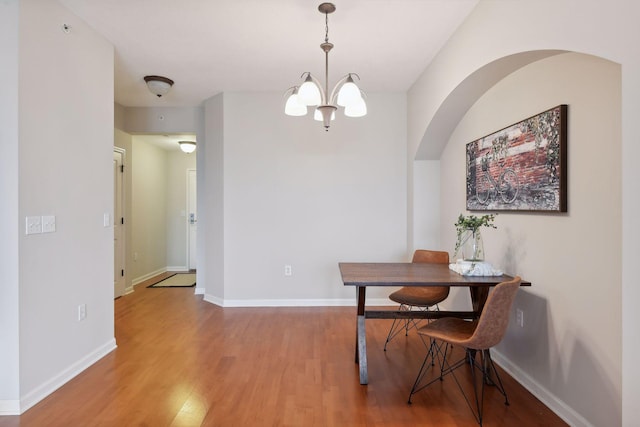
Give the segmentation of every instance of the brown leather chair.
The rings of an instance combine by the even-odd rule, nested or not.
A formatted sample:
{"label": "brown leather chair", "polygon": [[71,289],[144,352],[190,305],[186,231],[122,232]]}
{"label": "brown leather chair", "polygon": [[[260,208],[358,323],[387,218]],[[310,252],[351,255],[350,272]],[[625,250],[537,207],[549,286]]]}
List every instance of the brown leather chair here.
{"label": "brown leather chair", "polygon": [[[416,309],[427,310],[431,307],[437,307],[437,304],[446,299],[449,293],[449,287],[431,286],[424,286],[420,287],[404,287],[391,294],[388,298],[400,305],[399,310],[409,310]],[[420,263],[449,264],[449,253],[444,251],[422,250],[419,249],[414,252],[412,263]],[[394,319],[386,340],[384,347],[385,351],[390,340],[403,330],[407,336],[409,330],[419,325],[414,319]]]}
{"label": "brown leather chair", "polygon": [[[505,405],[509,404],[507,395],[494,364],[490,356],[490,348],[498,344],[504,337],[508,324],[512,305],[521,282],[521,277],[516,277],[512,280],[500,283],[490,292],[478,321],[470,321],[457,318],[445,318],[437,319],[419,328],[418,333],[431,339],[432,343],[423,363],[409,396],[409,404],[414,394],[436,381],[441,381],[445,375],[451,373],[478,423],[482,425],[482,407],[485,383],[493,383],[505,399]],[[475,408],[472,406],[454,372],[458,368],[467,364],[469,363],[473,382],[475,401]],[[447,344],[443,352],[442,347],[436,344],[438,340],[450,345],[462,346],[466,349],[465,356],[455,363],[451,364],[447,361]],[[440,371],[440,375],[422,385],[429,367],[433,366],[435,356],[442,360]],[[479,395],[476,374],[476,368],[482,373],[479,379],[481,389]],[[480,353],[480,364],[476,360],[476,353]]]}

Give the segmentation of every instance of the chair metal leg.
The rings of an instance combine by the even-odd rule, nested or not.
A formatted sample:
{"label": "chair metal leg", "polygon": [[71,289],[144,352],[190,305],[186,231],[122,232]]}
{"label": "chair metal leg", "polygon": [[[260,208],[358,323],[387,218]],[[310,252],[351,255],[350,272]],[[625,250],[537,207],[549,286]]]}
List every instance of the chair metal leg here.
{"label": "chair metal leg", "polygon": [[[465,354],[463,358],[452,364],[447,361],[447,354],[452,346],[444,342],[445,347],[444,351],[433,340],[430,348],[424,360],[415,382],[410,393],[408,403],[410,403],[413,395],[438,380],[443,380],[444,376],[451,374],[474,417],[480,426],[482,426],[483,420],[483,409],[485,384],[495,385],[498,390],[505,398],[505,405],[509,405],[508,398],[502,382],[494,364],[489,355],[489,350],[469,351],[465,350]],[[463,388],[454,371],[468,364],[469,366],[474,392],[474,402],[472,403]],[[432,365],[436,356],[440,361],[440,376],[423,385],[420,385],[428,369],[427,363],[431,357]],[[488,382],[487,379],[491,376],[495,377],[495,382]],[[480,353],[480,363],[476,359],[476,354]],[[478,391],[478,380],[480,383],[480,388]]]}
{"label": "chair metal leg", "polygon": [[[388,334],[384,347],[384,351],[386,351],[388,343],[399,333],[404,329],[405,333],[405,336],[408,336],[408,332],[412,329],[418,329],[421,320],[419,319],[417,320],[408,318],[406,319],[394,319]],[[409,311],[413,310],[414,306],[404,305],[406,304],[400,304],[398,311]],[[429,307],[419,308],[424,311],[428,311]],[[432,307],[435,307],[435,310],[440,310],[437,304]],[[423,338],[423,343],[428,349],[428,346]]]}
{"label": "chair metal leg", "polygon": [[[444,368],[446,361],[446,356],[448,345],[446,342],[438,345],[437,340],[431,339],[429,348],[426,354],[409,396],[408,403],[411,404],[411,399],[413,395],[437,381],[443,381],[443,377],[449,372]],[[440,367],[440,375],[422,386],[421,384],[430,366],[434,367],[436,358],[438,359]],[[442,350],[441,345],[445,344],[445,351]]]}
{"label": "chair metal leg", "polygon": [[413,395],[417,392],[423,388],[418,388],[418,387],[428,368],[424,369],[427,364],[429,358],[432,354],[430,350],[426,355],[424,359],[420,369],[410,393],[408,400],[408,404],[410,404],[413,402],[411,400]]}
{"label": "chair metal leg", "polygon": [[[493,385],[497,388],[500,393],[504,396],[505,400],[505,405],[509,406],[510,405],[507,394],[500,377],[498,372],[492,359],[490,356],[489,349],[483,351],[483,355],[486,351],[484,366],[487,365],[487,376],[490,380],[490,382],[485,381],[485,383]],[[495,381],[491,378],[493,377],[497,380]]]}
{"label": "chair metal leg", "polygon": [[[408,336],[408,332],[411,328],[409,322],[413,319],[398,319],[394,319],[388,334],[384,347],[384,351],[386,351],[387,345],[395,336],[403,330],[405,331],[405,336]],[[412,307],[402,304],[401,303],[398,309],[400,311],[411,311]]]}

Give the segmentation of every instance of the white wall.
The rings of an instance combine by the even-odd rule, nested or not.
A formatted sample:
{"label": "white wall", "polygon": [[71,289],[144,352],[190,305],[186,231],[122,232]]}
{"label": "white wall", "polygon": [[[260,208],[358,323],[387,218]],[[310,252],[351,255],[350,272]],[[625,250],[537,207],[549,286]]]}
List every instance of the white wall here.
{"label": "white wall", "polygon": [[[284,115],[281,95],[277,93],[224,93],[224,171],[223,175],[224,237],[224,295],[220,296],[207,289],[207,299],[226,305],[269,305],[354,303],[355,290],[342,286],[337,262],[367,260],[389,261],[406,259],[406,97],[402,94],[369,94],[369,114],[363,119],[348,119],[339,114],[328,133],[310,117],[293,118]],[[292,265],[292,277],[284,277],[284,265]],[[386,298],[388,291],[381,290],[370,295]]]}
{"label": "white wall", "polygon": [[129,133],[148,134],[161,134],[166,133],[171,134],[190,133],[199,132],[202,125],[202,119],[203,109],[199,107],[124,107],[124,126],[122,129]]}
{"label": "white wall", "polygon": [[166,270],[167,262],[167,176],[168,164],[166,151],[133,135],[132,140],[131,167],[132,181],[132,225],[129,235],[134,259],[132,267],[132,280],[134,284]]}
{"label": "white wall", "polygon": [[222,304],[225,293],[224,285],[225,261],[224,243],[225,245],[224,216],[224,154],[224,94],[219,94],[205,101],[204,110],[204,124],[206,139],[204,144],[200,144],[197,162],[198,192],[198,205],[199,213],[197,251],[198,255],[197,264],[197,287],[196,292],[204,294],[206,300]]}
{"label": "white wall", "polygon": [[[524,311],[525,328],[510,326],[506,337],[498,349],[508,366],[516,370],[517,376],[529,378],[544,395],[548,393],[577,414],[570,424],[621,425],[621,205],[620,66],[586,55],[564,54],[534,63],[510,75],[490,90],[469,110],[452,135],[441,158],[443,203],[442,210],[443,224],[448,219],[451,226],[442,226],[442,240],[449,249],[455,245],[454,221],[465,210],[465,144],[487,134],[562,103],[569,104],[568,179],[568,213],[559,215],[500,213],[496,220],[499,229],[483,232],[488,259],[511,274],[520,274],[534,285],[519,292],[515,305]],[[468,304],[468,293],[451,294],[455,305]],[[606,312],[606,316],[595,315],[594,310]]]}
{"label": "white wall", "polygon": [[[421,196],[413,199],[413,228],[411,232],[413,239],[410,248],[412,253],[415,249],[424,249],[445,250],[449,249],[441,247],[440,238],[440,196],[440,162],[431,160],[413,161],[413,193]],[[444,197],[449,189],[444,189]]]}
{"label": "white wall", "polygon": [[[103,227],[103,216],[113,212],[112,152],[113,148],[113,46],[56,2],[41,0],[21,0],[19,17],[19,175],[19,270],[20,386],[21,410],[25,410],[99,358],[114,348],[113,309],[113,227]],[[24,235],[23,221],[27,215],[56,215],[56,233]],[[87,304],[87,318],[80,323],[77,319],[78,304]],[[64,22],[73,30],[67,35],[60,29]]]}
{"label": "white wall", "polygon": [[19,222],[18,207],[18,152],[19,140],[17,103],[18,105],[18,36],[19,4],[17,0],[0,2],[0,52],[2,56],[2,64],[0,68],[0,79],[5,85],[0,96],[0,192],[2,199],[0,206],[0,275],[0,349],[0,415],[19,411],[19,274],[19,259],[18,255],[19,241],[18,226]]}
{"label": "white wall", "polygon": [[[527,62],[516,63],[532,52],[549,49],[584,52],[614,61],[622,65],[622,144],[621,148],[622,182],[622,243],[621,247],[622,333],[622,425],[635,425],[637,418],[635,404],[640,398],[640,369],[636,362],[640,355],[640,330],[636,326],[640,320],[635,303],[640,297],[640,291],[635,282],[635,263],[640,251],[635,243],[640,237],[640,226],[634,219],[640,207],[640,195],[635,186],[640,174],[634,162],[640,155],[636,134],[635,120],[640,114],[640,53],[631,46],[640,36],[640,29],[635,21],[640,14],[640,3],[620,0],[609,2],[605,7],[597,0],[580,1],[574,0],[528,2],[508,2],[485,0],[480,3],[449,41],[411,89],[409,95],[409,151],[412,159],[415,153],[437,157],[419,157],[437,159],[442,150],[423,149],[424,145],[441,144],[449,138],[453,126],[446,132],[450,122],[457,123],[483,92],[495,83]],[[467,81],[473,81],[474,87],[467,97],[457,88],[466,87]],[[484,70],[497,71],[499,76],[482,74]],[[446,111],[446,120],[441,120],[441,111]],[[612,373],[613,384],[617,376]]]}

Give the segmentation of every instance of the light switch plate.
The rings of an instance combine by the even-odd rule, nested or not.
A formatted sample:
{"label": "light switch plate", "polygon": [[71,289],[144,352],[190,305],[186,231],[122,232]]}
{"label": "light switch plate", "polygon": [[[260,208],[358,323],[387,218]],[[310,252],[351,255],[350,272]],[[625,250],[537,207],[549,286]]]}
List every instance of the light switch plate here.
{"label": "light switch plate", "polygon": [[49,216],[42,216],[41,220],[42,226],[42,233],[48,233],[55,232],[56,230],[56,217],[52,215],[47,215]]}
{"label": "light switch plate", "polygon": [[41,217],[39,216],[27,216],[26,219],[26,229],[25,231],[27,235],[32,234],[38,234],[42,233],[42,226]]}

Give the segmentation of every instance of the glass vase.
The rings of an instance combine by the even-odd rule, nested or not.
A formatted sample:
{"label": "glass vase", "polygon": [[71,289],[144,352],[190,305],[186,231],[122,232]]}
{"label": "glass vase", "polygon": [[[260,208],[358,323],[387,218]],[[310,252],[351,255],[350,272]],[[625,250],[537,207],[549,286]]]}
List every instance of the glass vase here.
{"label": "glass vase", "polygon": [[484,252],[482,236],[480,230],[467,230],[464,232],[462,237],[461,252],[463,260],[468,261],[477,262],[484,261]]}

